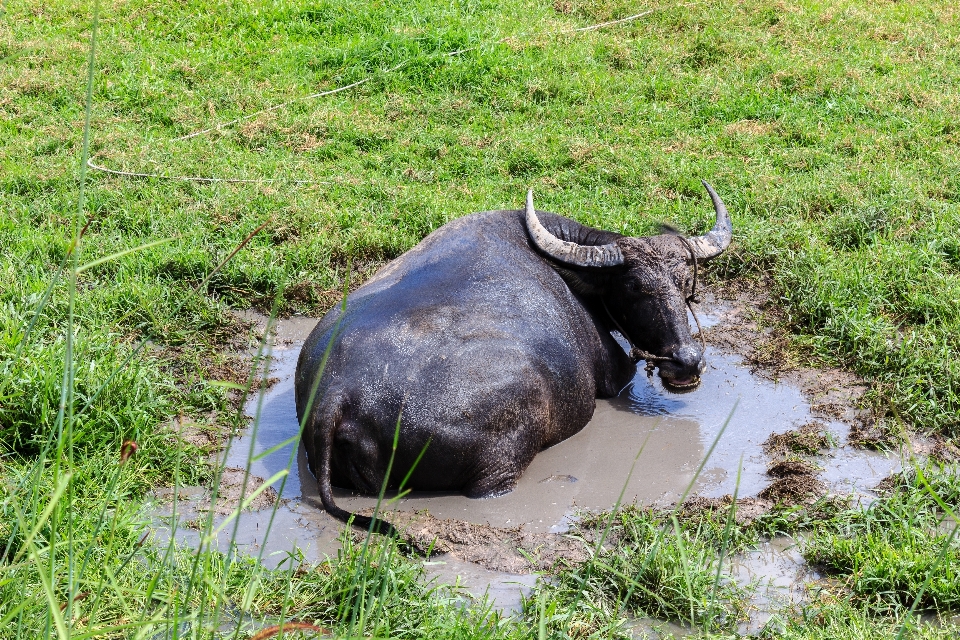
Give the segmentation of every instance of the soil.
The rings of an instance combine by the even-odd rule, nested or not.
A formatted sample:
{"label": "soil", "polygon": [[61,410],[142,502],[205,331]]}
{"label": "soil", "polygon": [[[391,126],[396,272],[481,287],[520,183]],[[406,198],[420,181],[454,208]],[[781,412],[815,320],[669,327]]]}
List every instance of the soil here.
{"label": "soil", "polygon": [[763,444],[764,452],[773,458],[786,456],[790,453],[814,455],[831,447],[826,425],[819,421],[815,421],[804,424],[797,428],[780,434],[772,434]]}
{"label": "soil", "polygon": [[767,470],[767,475],[776,479],[758,494],[758,498],[777,504],[791,506],[805,504],[811,504],[827,493],[827,485],[818,478],[819,470],[813,462],[800,456],[813,456],[830,447],[830,439],[825,425],[817,420],[802,425],[796,429],[779,434],[772,434],[763,444],[765,452],[772,458]]}
{"label": "soil", "polygon": [[[686,500],[676,511],[678,518],[685,519],[697,518],[706,513],[727,513],[733,501],[732,496],[728,495],[720,498],[710,498],[699,496],[695,496]],[[747,497],[736,500],[736,509],[734,513],[734,522],[740,526],[749,526],[757,519],[771,511],[775,506],[775,502],[764,498],[756,497]]]}
{"label": "soil", "polygon": [[817,478],[815,474],[809,473],[802,473],[778,478],[759,494],[759,498],[776,503],[790,506],[801,504],[811,504],[826,493],[826,485]]}
{"label": "soil", "polygon": [[[526,531],[523,527],[504,528],[472,523],[455,519],[437,519],[425,511],[411,512],[394,511],[383,515],[385,519],[398,528],[405,541],[420,552],[429,555],[448,554],[454,558],[479,565],[489,570],[513,574],[524,574],[549,571],[560,561],[568,565],[579,565],[588,558],[588,550],[584,541],[570,536]],[[373,510],[367,509],[362,514],[371,515]]]}
{"label": "soil", "polygon": [[[227,467],[222,472],[219,491],[214,511],[217,516],[226,516],[230,514],[245,500],[254,494],[266,482],[263,478],[253,475],[248,476],[245,491],[243,485],[245,472],[243,468]],[[273,488],[268,486],[253,499],[245,510],[250,511],[258,511],[272,506],[278,498],[277,492]],[[197,504],[197,511],[209,511],[211,498],[208,493]]]}
{"label": "soil", "polygon": [[930,458],[939,463],[946,464],[960,462],[960,448],[947,441],[938,441],[934,446],[930,454]]}
{"label": "soil", "polygon": [[816,467],[811,463],[807,461],[798,459],[783,459],[774,462],[767,468],[767,474],[772,477],[780,479],[793,476],[810,475],[815,475],[817,471]]}
{"label": "soil", "polygon": [[870,449],[882,450],[896,444],[898,440],[885,421],[872,415],[863,415],[856,418],[851,426],[850,440],[858,446]]}

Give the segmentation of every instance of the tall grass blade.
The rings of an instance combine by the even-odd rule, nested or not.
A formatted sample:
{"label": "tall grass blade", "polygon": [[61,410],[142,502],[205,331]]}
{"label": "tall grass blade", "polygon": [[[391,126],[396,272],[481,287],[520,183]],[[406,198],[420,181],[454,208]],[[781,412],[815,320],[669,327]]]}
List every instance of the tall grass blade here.
{"label": "tall grass blade", "polygon": [[38,569],[37,574],[39,578],[43,592],[48,604],[47,611],[48,617],[52,618],[54,626],[57,632],[57,636],[62,640],[69,640],[70,636],[66,624],[63,611],[61,611],[60,604],[57,600],[50,577],[40,570],[41,564],[41,559],[37,553],[35,545],[31,542],[29,546],[29,556],[34,562]]}
{"label": "tall grass blade", "polygon": [[76,268],[74,273],[78,274],[95,267],[131,254],[174,241],[179,238],[175,236],[146,243],[111,254],[92,261]]}
{"label": "tall grass blade", "polygon": [[254,238],[258,234],[266,228],[273,220],[269,219],[256,228],[249,234],[232,250],[230,254],[219,263],[197,286],[196,290],[200,292],[204,291],[206,286],[214,276]]}
{"label": "tall grass blade", "polygon": [[[275,482],[289,475],[289,469],[283,469],[277,472],[257,488],[248,496],[244,497],[235,509],[231,511],[220,524],[216,526],[204,540],[205,544],[210,544],[224,528],[240,516],[241,512],[247,508],[255,499]],[[265,532],[265,536],[270,532]]]}
{"label": "tall grass blade", "polygon": [[735,523],[737,503],[742,474],[743,455],[742,454],[738,463],[737,476],[730,508],[727,515],[723,534],[720,554],[717,560],[717,569],[710,597],[710,606],[707,617],[708,624],[712,625],[714,608],[717,601],[717,593],[719,589],[722,574],[723,564],[730,547],[730,541],[733,535],[733,530]]}
{"label": "tall grass blade", "polygon": [[35,538],[50,518],[67,488],[72,477],[69,472],[59,478],[58,483],[51,496],[46,507],[37,519],[33,521],[33,525],[25,537],[20,549],[13,558],[12,563],[16,563],[31,547]]}
{"label": "tall grass blade", "polygon": [[913,627],[912,621],[914,614],[920,603],[931,581],[946,558],[960,525],[956,514],[937,493],[930,484],[919,465],[915,465],[915,471],[926,492],[930,495],[947,516],[953,520],[954,524],[949,535],[943,542],[935,563],[929,570],[909,609],[897,634],[896,640],[902,640],[906,632]]}

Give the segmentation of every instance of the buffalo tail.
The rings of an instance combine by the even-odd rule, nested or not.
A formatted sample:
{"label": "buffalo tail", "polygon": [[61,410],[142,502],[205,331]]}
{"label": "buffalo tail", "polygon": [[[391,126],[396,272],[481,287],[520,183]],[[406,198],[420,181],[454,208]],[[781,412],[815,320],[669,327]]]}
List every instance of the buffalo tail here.
{"label": "buffalo tail", "polygon": [[338,411],[337,417],[324,429],[319,472],[317,476],[319,493],[323,507],[332,516],[344,522],[369,531],[390,537],[399,538],[399,532],[392,524],[380,518],[358,515],[337,506],[333,497],[331,479],[331,465],[334,435],[339,427],[342,414]]}

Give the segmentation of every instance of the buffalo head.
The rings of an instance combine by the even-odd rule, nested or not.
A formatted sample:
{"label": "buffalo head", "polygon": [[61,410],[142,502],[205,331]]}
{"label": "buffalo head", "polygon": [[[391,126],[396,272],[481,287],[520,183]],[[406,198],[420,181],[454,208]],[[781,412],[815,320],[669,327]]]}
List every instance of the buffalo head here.
{"label": "buffalo head", "polygon": [[726,249],[732,238],[732,224],[725,206],[711,186],[704,182],[716,211],[716,222],[711,231],[702,236],[688,238],[667,234],[650,237],[627,237],[586,227],[559,216],[550,216],[545,227],[533,206],[532,191],[528,192],[526,207],[526,225],[533,243],[554,265],[574,291],[594,301],[594,313],[613,329],[617,329],[650,363],[659,367],[659,375],[670,388],[691,388],[697,385],[705,365],[703,347],[692,336],[687,318],[687,301],[692,296],[697,263],[711,259]]}

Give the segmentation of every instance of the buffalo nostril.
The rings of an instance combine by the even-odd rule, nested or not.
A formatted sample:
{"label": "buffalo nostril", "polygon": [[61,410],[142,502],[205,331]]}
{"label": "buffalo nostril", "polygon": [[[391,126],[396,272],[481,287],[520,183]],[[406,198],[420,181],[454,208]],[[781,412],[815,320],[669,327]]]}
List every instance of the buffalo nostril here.
{"label": "buffalo nostril", "polygon": [[673,351],[672,358],[676,363],[685,369],[689,370],[693,369],[701,373],[705,367],[705,361],[701,350],[693,346],[684,346]]}

